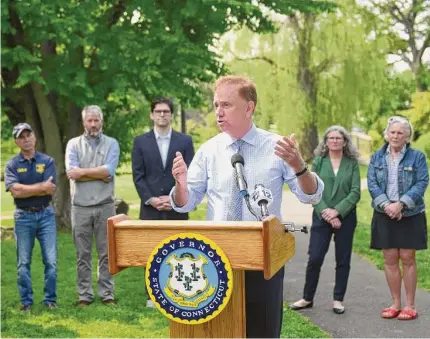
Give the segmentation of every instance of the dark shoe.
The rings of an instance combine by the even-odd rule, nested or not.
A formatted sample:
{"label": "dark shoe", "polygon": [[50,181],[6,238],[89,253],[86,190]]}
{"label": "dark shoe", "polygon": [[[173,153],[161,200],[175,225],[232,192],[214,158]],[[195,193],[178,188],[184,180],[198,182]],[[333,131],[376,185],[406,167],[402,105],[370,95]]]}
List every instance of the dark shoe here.
{"label": "dark shoe", "polygon": [[20,311],[23,312],[31,311],[31,305],[22,305],[21,303],[20,307]]}
{"label": "dark shoe", "polygon": [[341,302],[337,301],[336,300],[333,304],[333,312],[337,314],[343,314],[345,312],[345,308]]}
{"label": "dark shoe", "polygon": [[50,309],[53,309],[58,308],[57,304],[55,302],[52,302],[45,304],[46,307]]}
{"label": "dark shoe", "polygon": [[103,303],[106,305],[115,305],[116,303],[117,302],[113,299],[106,299],[108,300],[103,300]]}
{"label": "dark shoe", "polygon": [[312,308],[313,306],[313,301],[312,301],[307,304],[302,306],[295,305],[294,303],[289,305],[289,308],[292,310],[299,310],[308,308]]}
{"label": "dark shoe", "polygon": [[89,306],[92,302],[93,301],[80,300],[77,304],[78,307],[80,307],[84,308]]}

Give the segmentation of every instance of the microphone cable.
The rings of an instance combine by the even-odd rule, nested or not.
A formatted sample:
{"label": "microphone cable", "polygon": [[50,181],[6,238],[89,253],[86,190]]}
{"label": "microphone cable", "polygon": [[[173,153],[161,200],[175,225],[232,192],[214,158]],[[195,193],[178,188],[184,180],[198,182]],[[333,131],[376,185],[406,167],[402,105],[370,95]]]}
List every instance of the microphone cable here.
{"label": "microphone cable", "polygon": [[244,197],[246,204],[248,208],[248,209],[253,216],[258,220],[256,221],[262,221],[262,220],[258,215],[253,209],[251,205],[250,201],[249,197],[250,198],[249,194],[246,194]]}

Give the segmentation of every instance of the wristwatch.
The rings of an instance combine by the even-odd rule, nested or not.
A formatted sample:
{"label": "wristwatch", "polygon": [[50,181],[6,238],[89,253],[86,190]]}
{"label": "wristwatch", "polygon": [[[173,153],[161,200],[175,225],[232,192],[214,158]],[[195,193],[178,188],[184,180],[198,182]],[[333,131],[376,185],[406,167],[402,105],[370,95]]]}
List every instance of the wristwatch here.
{"label": "wristwatch", "polygon": [[405,202],[401,201],[400,200],[400,204],[402,205],[402,210],[407,208],[407,206]]}
{"label": "wristwatch", "polygon": [[308,169],[306,162],[304,165],[304,168],[300,171],[296,173],[295,174],[297,178],[304,174],[305,174]]}

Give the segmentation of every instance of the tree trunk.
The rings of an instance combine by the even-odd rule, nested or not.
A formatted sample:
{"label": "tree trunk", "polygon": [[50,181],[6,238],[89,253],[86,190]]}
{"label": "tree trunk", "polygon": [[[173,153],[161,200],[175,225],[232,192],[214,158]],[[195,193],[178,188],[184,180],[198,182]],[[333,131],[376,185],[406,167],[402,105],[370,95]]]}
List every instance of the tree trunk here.
{"label": "tree trunk", "polygon": [[305,132],[302,136],[299,145],[301,153],[303,158],[306,162],[310,162],[313,157],[313,152],[318,144],[318,130],[316,124],[315,124],[311,122],[308,122],[304,124],[304,130]]}
{"label": "tree trunk", "polygon": [[318,133],[317,124],[318,120],[316,108],[317,102],[317,72],[313,70],[311,65],[312,55],[312,38],[315,20],[315,16],[311,14],[304,14],[303,25],[300,25],[298,18],[294,16],[292,21],[298,43],[299,52],[298,55],[298,61],[297,80],[306,96],[308,109],[310,113],[303,125],[303,132],[300,137],[299,147],[302,155],[305,161],[312,159],[314,150],[318,144]]}
{"label": "tree trunk", "polygon": [[40,119],[45,138],[46,153],[54,158],[57,172],[57,192],[54,197],[54,202],[56,209],[56,215],[58,223],[58,226],[70,226],[70,208],[69,183],[66,177],[65,168],[65,162],[64,149],[61,136],[54,109],[51,105],[48,98],[44,92],[43,86],[38,83],[32,83],[31,86],[40,117]]}

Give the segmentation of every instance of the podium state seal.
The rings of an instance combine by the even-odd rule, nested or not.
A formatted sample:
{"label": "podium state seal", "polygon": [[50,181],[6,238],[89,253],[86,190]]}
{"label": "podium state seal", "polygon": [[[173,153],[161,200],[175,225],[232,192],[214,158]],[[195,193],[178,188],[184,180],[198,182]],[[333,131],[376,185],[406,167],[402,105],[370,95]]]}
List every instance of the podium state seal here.
{"label": "podium state seal", "polygon": [[201,235],[193,233],[180,233],[165,239],[156,246],[149,257],[146,268],[146,284],[148,293],[151,299],[162,314],[174,321],[185,324],[200,324],[215,318],[224,308],[230,299],[233,287],[233,272],[227,256],[213,241]]}

